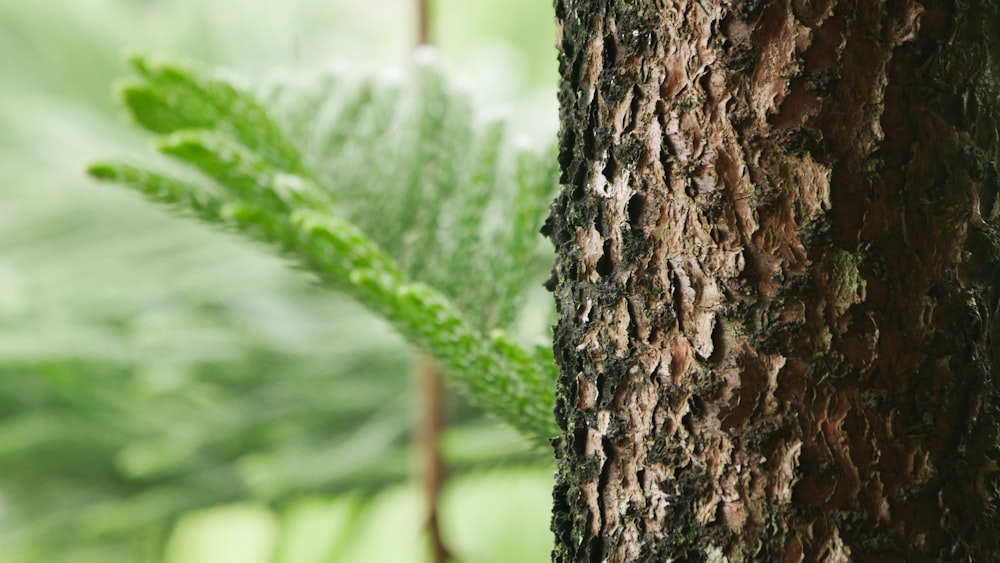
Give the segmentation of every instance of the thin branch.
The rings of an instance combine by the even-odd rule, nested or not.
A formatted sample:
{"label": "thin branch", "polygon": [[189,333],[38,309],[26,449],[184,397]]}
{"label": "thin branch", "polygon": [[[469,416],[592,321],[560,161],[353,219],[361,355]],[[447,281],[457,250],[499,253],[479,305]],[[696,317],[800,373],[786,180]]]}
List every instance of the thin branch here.
{"label": "thin branch", "polygon": [[416,0],[417,4],[417,46],[423,46],[430,44],[429,35],[430,9],[429,4],[429,0]]}
{"label": "thin branch", "polygon": [[[452,559],[444,543],[441,533],[438,510],[442,488],[447,477],[446,465],[440,450],[440,437],[446,425],[444,409],[445,389],[440,375],[432,359],[422,355],[420,363],[419,383],[422,414],[419,442],[422,460],[423,483],[427,505],[427,528],[431,542],[433,563],[445,563]],[[417,46],[429,45],[429,0],[417,0]]]}
{"label": "thin branch", "polygon": [[420,424],[419,441],[423,475],[423,486],[427,500],[427,516],[426,525],[430,538],[434,563],[444,563],[452,559],[445,545],[441,534],[439,518],[439,507],[441,491],[447,478],[447,469],[440,451],[440,437],[446,425],[444,404],[445,392],[444,386],[433,359],[422,355],[419,364],[420,401],[422,408],[422,418]]}

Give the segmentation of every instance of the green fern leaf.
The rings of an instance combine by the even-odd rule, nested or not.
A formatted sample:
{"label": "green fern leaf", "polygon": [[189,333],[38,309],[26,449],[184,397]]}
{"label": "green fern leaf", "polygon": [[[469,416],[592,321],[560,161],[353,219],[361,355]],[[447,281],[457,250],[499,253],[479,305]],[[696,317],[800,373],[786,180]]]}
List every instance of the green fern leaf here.
{"label": "green fern leaf", "polygon": [[141,80],[131,80],[123,83],[119,90],[122,102],[139,125],[154,133],[165,134],[186,129],[217,129],[231,135],[241,143],[279,169],[300,174],[306,173],[298,150],[288,142],[278,126],[254,97],[220,77],[168,62],[135,56],[131,61]]}
{"label": "green fern leaf", "polygon": [[[205,181],[186,182],[173,175],[124,164],[98,164],[89,169],[94,177],[120,183],[202,220],[268,244],[390,321],[406,339],[438,360],[452,381],[485,409],[540,443],[557,433],[551,412],[556,369],[550,355],[538,354],[499,334],[487,338],[483,330],[511,320],[534,250],[543,204],[555,186],[541,158],[524,151],[517,154],[511,172],[503,148],[503,125],[493,124],[479,132],[467,101],[450,93],[442,75],[430,65],[419,67],[416,96],[403,100],[398,88],[379,89],[375,82],[365,82],[341,102],[328,130],[315,132],[318,142],[300,141],[300,146],[323,149],[334,167],[313,172],[305,167],[306,158],[253,95],[220,77],[176,64],[137,58],[133,62],[141,78],[122,87],[122,99],[138,124],[159,135],[155,146],[161,153],[196,170]],[[359,129],[365,146],[353,147]],[[492,211],[502,214],[492,222],[484,220]],[[317,178],[330,183],[321,188]]]}

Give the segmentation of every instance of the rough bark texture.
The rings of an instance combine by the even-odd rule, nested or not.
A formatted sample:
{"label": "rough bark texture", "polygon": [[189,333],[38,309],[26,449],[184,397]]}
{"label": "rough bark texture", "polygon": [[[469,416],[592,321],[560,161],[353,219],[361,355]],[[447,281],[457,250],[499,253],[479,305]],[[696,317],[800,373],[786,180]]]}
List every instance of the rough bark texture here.
{"label": "rough bark texture", "polygon": [[561,368],[556,413],[564,435],[555,443],[559,461],[553,521],[556,561],[1000,561],[997,346],[1000,231],[998,113],[1000,18],[994,0],[913,1],[839,0],[556,0],[561,70],[561,159],[563,191],[544,230],[558,247],[554,290],[560,313],[554,350]]}

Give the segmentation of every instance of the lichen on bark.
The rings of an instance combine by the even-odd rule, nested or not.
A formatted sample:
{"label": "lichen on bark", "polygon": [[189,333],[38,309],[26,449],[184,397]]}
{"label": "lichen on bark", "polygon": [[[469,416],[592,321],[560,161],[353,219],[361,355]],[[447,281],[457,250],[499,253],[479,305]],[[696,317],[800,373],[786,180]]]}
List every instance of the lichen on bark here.
{"label": "lichen on bark", "polygon": [[560,72],[562,190],[544,230],[558,248],[554,293],[560,313],[554,344],[560,368],[556,415],[563,433],[555,445],[559,462],[553,518],[556,561],[849,561],[998,560],[998,385],[995,377],[1000,245],[997,84],[1000,67],[1000,15],[989,0],[867,2],[860,0],[736,2],[556,0]]}

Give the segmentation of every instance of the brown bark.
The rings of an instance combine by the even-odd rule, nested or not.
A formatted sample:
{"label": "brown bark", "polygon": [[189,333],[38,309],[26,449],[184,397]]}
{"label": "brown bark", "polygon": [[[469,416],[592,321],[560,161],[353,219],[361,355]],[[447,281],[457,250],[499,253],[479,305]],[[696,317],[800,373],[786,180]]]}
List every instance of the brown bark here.
{"label": "brown bark", "polygon": [[555,295],[560,313],[554,350],[560,366],[556,413],[561,429],[553,522],[556,561],[1000,561],[997,343],[1000,238],[998,104],[1000,65],[1000,16],[993,0],[733,0],[556,1],[560,73],[562,192],[544,229],[558,248]]}

